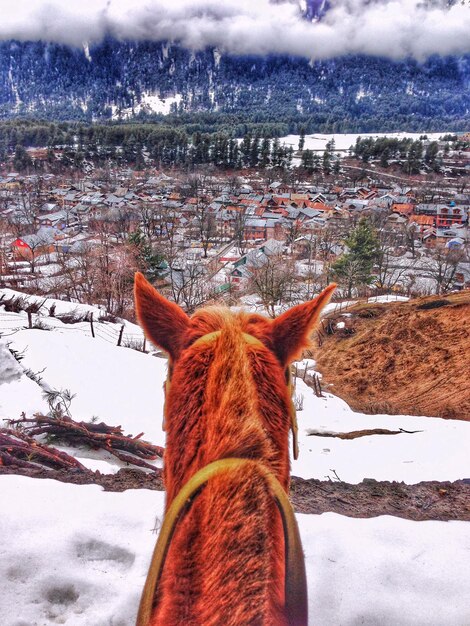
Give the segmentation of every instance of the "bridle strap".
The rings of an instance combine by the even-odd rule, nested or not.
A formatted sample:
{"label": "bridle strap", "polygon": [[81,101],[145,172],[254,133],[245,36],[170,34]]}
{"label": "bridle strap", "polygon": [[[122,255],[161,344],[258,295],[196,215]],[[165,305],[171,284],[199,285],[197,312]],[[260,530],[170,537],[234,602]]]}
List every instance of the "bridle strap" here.
{"label": "bridle strap", "polygon": [[200,470],[184,485],[171,504],[165,516],[154,551],[140,603],[136,626],[149,626],[155,602],[156,591],[159,584],[170,543],[178,523],[189,510],[196,497],[208,481],[224,472],[254,466],[263,476],[267,483],[281,515],[283,525],[285,544],[285,607],[289,626],[308,626],[308,616],[307,589],[304,557],[298,527],[292,506],[282,486],[275,476],[260,461],[238,458],[226,458],[211,463]]}

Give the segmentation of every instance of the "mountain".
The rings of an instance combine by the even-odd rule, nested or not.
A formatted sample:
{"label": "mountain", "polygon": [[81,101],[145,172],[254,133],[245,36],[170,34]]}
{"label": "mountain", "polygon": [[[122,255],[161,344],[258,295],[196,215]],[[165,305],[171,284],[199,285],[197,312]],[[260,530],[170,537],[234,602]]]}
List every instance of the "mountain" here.
{"label": "mountain", "polygon": [[393,130],[467,130],[470,109],[470,55],[459,57],[434,57],[421,64],[413,60],[397,61],[377,57],[348,56],[325,61],[310,62],[304,59],[284,56],[234,56],[222,54],[216,49],[193,52],[169,43],[125,42],[107,39],[95,46],[76,49],[56,44],[10,41],[0,43],[0,118],[6,119],[25,116],[59,120],[105,121],[132,118],[151,119],[164,114],[211,114],[217,117],[235,116],[237,120],[276,121],[286,124],[288,131],[297,130],[300,123],[309,131],[358,132]]}

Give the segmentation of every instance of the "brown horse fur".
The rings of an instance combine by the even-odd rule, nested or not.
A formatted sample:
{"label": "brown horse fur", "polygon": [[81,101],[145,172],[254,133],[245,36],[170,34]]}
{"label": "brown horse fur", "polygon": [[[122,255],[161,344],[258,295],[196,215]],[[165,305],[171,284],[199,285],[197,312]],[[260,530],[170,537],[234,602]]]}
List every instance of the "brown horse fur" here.
{"label": "brown horse fur", "polygon": [[[137,317],[148,338],[169,354],[170,385],[167,389],[165,406],[166,442],[164,465],[167,509],[181,488],[198,471],[215,460],[232,457],[260,460],[278,479],[287,492],[289,484],[288,438],[290,423],[290,397],[285,368],[309,345],[309,338],[324,306],[330,298],[335,286],[330,284],[315,300],[294,307],[273,321],[262,316],[213,307],[199,310],[190,318],[177,305],[166,300],[138,273],[135,282],[135,298]],[[225,472],[210,480],[178,525],[170,545],[158,590],[150,626],[244,626],[284,626],[288,623],[284,608],[284,537],[281,519],[265,480],[254,464],[251,474],[244,470]],[[195,343],[198,339],[215,331],[221,331],[214,340]],[[261,342],[247,342],[242,333],[250,334]]]}

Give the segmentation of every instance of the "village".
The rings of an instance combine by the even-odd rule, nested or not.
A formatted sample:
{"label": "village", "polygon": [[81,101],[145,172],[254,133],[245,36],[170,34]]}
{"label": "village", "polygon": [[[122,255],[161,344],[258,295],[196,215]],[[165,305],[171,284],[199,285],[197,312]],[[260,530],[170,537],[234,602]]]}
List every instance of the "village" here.
{"label": "village", "polygon": [[468,446],[470,431],[470,0],[392,0],[349,2],[322,0],[93,0],[77,3],[60,0],[3,1],[0,33],[0,445],[1,559],[0,626],[359,626],[470,626],[470,472]]}
{"label": "village", "polygon": [[[132,276],[137,269],[145,272],[151,280],[189,311],[206,302],[236,303],[243,297],[262,304],[273,315],[279,306],[308,298],[333,279],[340,283],[337,298],[391,294],[414,296],[464,289],[470,287],[469,232],[470,190],[465,193],[465,185],[446,182],[405,186],[388,178],[363,173],[352,182],[344,177],[320,184],[304,176],[298,179],[251,171],[231,175],[213,169],[198,172],[150,170],[142,171],[120,168],[69,178],[57,174],[23,175],[13,172],[0,176],[0,286],[88,304],[103,304],[109,312],[126,317],[131,307]],[[375,229],[379,248],[369,277],[357,276],[350,267],[338,278],[334,263],[349,250],[345,241],[362,219]]]}

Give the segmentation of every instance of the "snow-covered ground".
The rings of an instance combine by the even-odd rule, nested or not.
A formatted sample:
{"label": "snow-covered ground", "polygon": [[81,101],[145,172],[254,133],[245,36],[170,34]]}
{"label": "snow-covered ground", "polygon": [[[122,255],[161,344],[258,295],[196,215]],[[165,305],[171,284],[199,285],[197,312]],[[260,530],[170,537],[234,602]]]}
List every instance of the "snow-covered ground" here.
{"label": "snow-covered ground", "polygon": [[[0,482],[3,503],[0,560],[2,591],[0,598],[1,623],[5,626],[50,626],[56,624],[71,626],[132,626],[156,537],[153,529],[161,523],[164,494],[145,490],[108,493],[95,486],[79,486],[5,475]],[[390,517],[360,520],[329,513],[321,515],[297,515],[306,557],[311,625],[341,626],[467,626],[470,622],[470,589],[468,582],[470,555],[469,524],[464,522],[413,522]]]}
{"label": "snow-covered ground", "polygon": [[[326,145],[330,140],[335,140],[335,150],[347,151],[350,147],[355,145],[357,137],[360,137],[364,139],[370,137],[375,139],[381,137],[397,138],[399,139],[410,138],[416,141],[425,134],[431,142],[438,139],[448,133],[444,131],[440,133],[410,133],[406,132],[390,133],[369,133],[347,134],[321,134],[317,133],[305,136],[305,140],[304,149],[308,149],[322,152],[326,149]],[[297,151],[300,135],[289,135],[279,139],[282,145],[292,146]]]}
{"label": "snow-covered ground", "polygon": [[[0,611],[2,626],[48,626],[55,623],[70,626],[133,626],[139,598],[162,513],[165,494],[143,490],[108,494],[96,486],[79,486],[13,476],[0,476],[1,527],[0,540],[0,573],[2,580]],[[311,625],[469,626],[470,622],[470,524],[463,522],[414,522],[395,518],[353,519],[330,513],[322,515],[297,515],[307,560]],[[43,318],[53,330],[15,329],[25,325],[25,314],[5,314],[0,305],[0,333],[9,334],[0,344],[0,420],[47,410],[42,387],[25,375],[25,368],[39,373],[45,388],[68,389],[76,395],[70,408],[73,418],[86,420],[96,416],[135,435],[143,431],[146,439],[164,446],[161,424],[166,363],[163,359],[119,346],[101,336],[91,338],[88,324],[65,325],[53,318]],[[295,392],[304,405],[298,413],[300,458],[292,463],[292,473],[297,476],[338,479],[355,484],[365,478],[413,483],[423,480],[451,480],[470,477],[468,457],[469,423],[423,417],[355,414],[342,400],[329,393],[320,399],[298,378]],[[371,428],[418,430],[415,434],[364,437],[353,440],[309,436],[309,430],[339,432]],[[123,463],[89,451],[73,451],[85,465],[103,472],[115,472]],[[25,353],[20,363],[9,358],[6,346]],[[75,306],[63,302],[61,312]],[[105,324],[109,331],[121,325]]]}
{"label": "snow-covered ground", "polygon": [[[402,481],[409,484],[432,480],[451,481],[470,477],[470,465],[467,446],[463,442],[470,440],[470,423],[437,418],[389,415],[366,415],[352,411],[344,401],[330,393],[324,392],[325,398],[318,398],[302,380],[297,379],[295,395],[303,400],[303,410],[297,412],[299,431],[299,459],[292,462],[292,473],[303,478],[335,479],[335,473],[344,482],[359,483],[365,478],[392,481]],[[419,431],[413,434],[375,435],[346,440],[330,437],[308,436],[310,430],[332,433],[347,432],[377,428],[395,430]]]}
{"label": "snow-covered ground", "polygon": [[178,105],[182,100],[183,96],[180,94],[163,98],[158,94],[149,92],[142,93],[141,102],[132,107],[119,109],[116,105],[111,105],[113,120],[127,119],[140,112],[151,113],[156,113],[166,115],[170,114],[172,104]]}
{"label": "snow-covered ground", "polygon": [[[46,316],[40,319],[52,330],[26,329],[26,314],[5,313],[0,306],[0,332],[6,335],[0,342],[23,355],[15,375],[11,376],[11,359],[2,385],[2,370],[0,366],[0,421],[49,410],[43,397],[44,389],[69,390],[74,396],[71,406],[71,415],[78,420],[89,420],[95,417],[110,424],[122,426],[126,433],[135,435],[143,431],[145,439],[163,447],[165,440],[162,429],[163,399],[163,383],[166,377],[166,360],[115,344],[121,324],[94,324],[96,338],[91,337],[90,323],[63,324],[59,319]],[[470,477],[470,466],[464,442],[470,438],[470,423],[429,417],[366,415],[352,411],[346,403],[329,392],[319,399],[302,380],[297,379],[296,395],[303,408],[298,411],[300,458],[292,463],[292,474],[307,478],[335,477],[334,471],[344,482],[357,483],[366,478],[381,480],[399,480],[410,484],[426,480],[453,480]],[[309,435],[309,431],[344,432],[375,428],[394,430],[420,431],[413,434],[377,435],[350,440]],[[76,454],[84,464],[93,469],[110,472],[117,471],[123,464],[116,459],[78,449]],[[55,301],[57,314],[77,307],[71,303]],[[141,337],[139,327],[128,323],[126,329],[130,337]],[[25,369],[40,376],[40,386],[26,375]],[[44,312],[48,311],[51,302],[44,303]],[[330,303],[327,309],[334,309],[338,304]],[[308,363],[311,372],[314,361]],[[303,365],[298,365],[301,374]]]}

